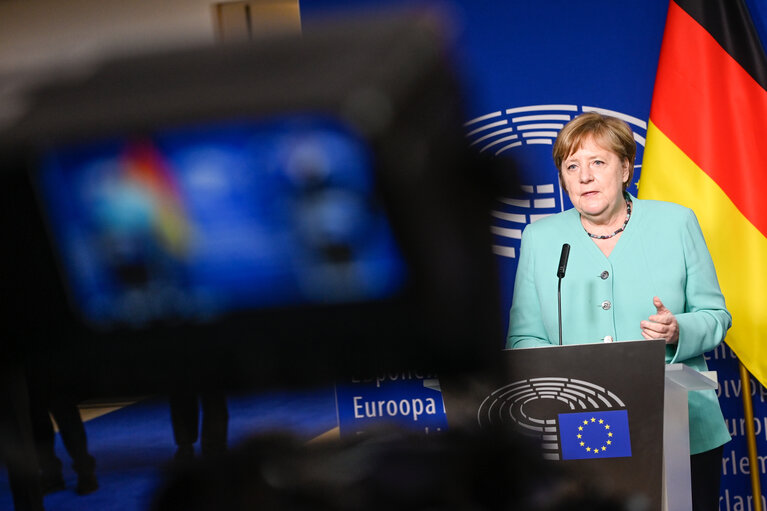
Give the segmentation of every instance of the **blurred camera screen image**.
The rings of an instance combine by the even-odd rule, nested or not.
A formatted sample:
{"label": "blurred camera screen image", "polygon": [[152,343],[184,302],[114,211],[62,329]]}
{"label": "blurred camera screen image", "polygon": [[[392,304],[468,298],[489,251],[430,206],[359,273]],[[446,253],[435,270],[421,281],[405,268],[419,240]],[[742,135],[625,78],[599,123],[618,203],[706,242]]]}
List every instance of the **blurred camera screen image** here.
{"label": "blurred camera screen image", "polygon": [[223,121],[162,129],[144,136],[116,137],[54,146],[45,151],[36,184],[53,237],[55,249],[64,268],[75,307],[95,328],[122,325],[141,327],[151,320],[209,320],[224,312],[274,306],[371,300],[390,297],[404,285],[406,268],[375,190],[372,153],[362,138],[336,119],[294,114],[263,119]]}

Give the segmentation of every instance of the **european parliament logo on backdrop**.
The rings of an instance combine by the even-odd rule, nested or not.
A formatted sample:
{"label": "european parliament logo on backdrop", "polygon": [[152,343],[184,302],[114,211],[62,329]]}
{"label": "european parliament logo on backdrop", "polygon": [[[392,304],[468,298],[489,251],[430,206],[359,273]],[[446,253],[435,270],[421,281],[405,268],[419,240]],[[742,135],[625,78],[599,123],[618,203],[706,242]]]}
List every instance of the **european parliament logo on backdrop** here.
{"label": "european parliament logo on backdrop", "polygon": [[482,153],[498,157],[513,155],[519,176],[523,183],[520,190],[506,190],[497,199],[492,214],[491,230],[494,236],[493,252],[501,258],[516,261],[523,229],[526,225],[539,219],[565,210],[570,204],[560,184],[551,159],[551,147],[559,132],[565,124],[581,113],[594,111],[620,118],[631,126],[637,146],[634,184],[630,182],[629,193],[637,194],[636,181],[640,174],[647,127],[647,122],[632,115],[595,106],[568,104],[539,104],[500,109],[471,119],[465,123],[466,135],[472,146]]}
{"label": "european parliament logo on backdrop", "polygon": [[615,411],[605,411],[562,414],[558,414],[562,460],[631,457],[631,448],[627,410],[617,410]]}

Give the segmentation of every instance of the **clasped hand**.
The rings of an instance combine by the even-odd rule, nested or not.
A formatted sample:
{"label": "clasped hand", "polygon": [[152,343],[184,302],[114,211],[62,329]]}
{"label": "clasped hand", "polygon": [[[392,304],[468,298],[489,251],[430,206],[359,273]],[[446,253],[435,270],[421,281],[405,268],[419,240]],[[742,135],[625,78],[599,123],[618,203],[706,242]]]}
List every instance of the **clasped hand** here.
{"label": "clasped hand", "polygon": [[677,344],[679,337],[679,326],[676,318],[673,313],[665,307],[658,296],[653,298],[653,303],[657,310],[656,314],[652,315],[646,320],[640,321],[641,334],[646,339],[654,339],[665,338],[667,344]]}

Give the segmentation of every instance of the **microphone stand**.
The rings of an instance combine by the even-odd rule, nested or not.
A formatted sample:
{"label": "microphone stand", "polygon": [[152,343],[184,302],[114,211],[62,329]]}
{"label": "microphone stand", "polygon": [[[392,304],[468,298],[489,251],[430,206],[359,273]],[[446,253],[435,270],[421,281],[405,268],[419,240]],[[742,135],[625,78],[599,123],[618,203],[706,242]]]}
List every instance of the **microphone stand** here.
{"label": "microphone stand", "polygon": [[559,334],[559,344],[561,347],[563,343],[562,338],[562,322],[561,299],[561,287],[562,279],[561,275],[558,279],[558,302]]}
{"label": "microphone stand", "polygon": [[557,271],[558,283],[558,299],[559,343],[561,347],[563,343],[562,338],[562,321],[561,298],[561,288],[562,280],[565,275],[570,249],[570,245],[566,243],[563,244]]}

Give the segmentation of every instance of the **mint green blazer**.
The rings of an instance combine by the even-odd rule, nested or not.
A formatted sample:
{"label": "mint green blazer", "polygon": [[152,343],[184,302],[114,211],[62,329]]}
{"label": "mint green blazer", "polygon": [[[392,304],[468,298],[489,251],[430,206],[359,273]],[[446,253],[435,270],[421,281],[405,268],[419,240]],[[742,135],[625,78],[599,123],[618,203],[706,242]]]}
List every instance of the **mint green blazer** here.
{"label": "mint green blazer", "polygon": [[[726,309],[712,260],[696,217],[690,209],[671,203],[632,198],[633,204],[631,219],[609,257],[605,257],[583,228],[577,211],[573,209],[545,218],[527,226],[523,234],[510,317],[507,348],[532,347],[559,343],[556,272],[563,243],[569,243],[571,247],[566,274],[562,281],[563,345],[602,342],[608,336],[617,341],[642,339],[640,321],[656,313],[652,298],[657,295],[679,321],[679,344],[666,346],[666,363],[684,363],[700,372],[708,370],[703,355],[721,343],[731,324],[731,315]],[[714,390],[690,392],[689,398],[690,448],[693,455],[719,446],[731,440]]]}

